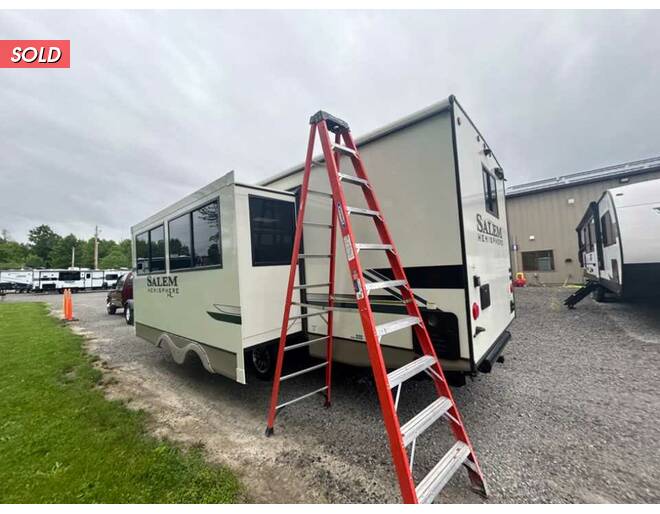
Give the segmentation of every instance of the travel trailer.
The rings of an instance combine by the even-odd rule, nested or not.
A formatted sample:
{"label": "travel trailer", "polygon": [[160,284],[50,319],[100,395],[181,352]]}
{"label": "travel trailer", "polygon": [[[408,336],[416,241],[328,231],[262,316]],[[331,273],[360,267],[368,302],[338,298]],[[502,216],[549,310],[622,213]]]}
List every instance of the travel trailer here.
{"label": "travel trailer", "polygon": [[70,289],[74,292],[88,290],[108,289],[114,287],[118,278],[126,271],[116,270],[94,270],[83,268],[72,267],[67,269],[40,269],[24,272],[31,275],[32,290],[36,292],[44,292],[53,291],[62,292],[66,289]]}
{"label": "travel trailer", "polygon": [[607,294],[624,299],[645,298],[660,296],[660,179],[623,186],[607,190],[597,201],[591,202],[577,228],[579,262],[584,271],[585,285],[563,302],[570,308],[591,293],[596,301],[602,301]]}
{"label": "travel trailer", "polygon": [[[511,336],[507,329],[515,314],[502,168],[487,143],[457,101],[452,97],[367,135],[356,141],[433,341],[444,368],[460,383],[465,376],[491,370]],[[295,226],[296,194],[302,182],[302,164],[255,186],[235,183],[232,172],[133,227],[135,327],[137,335],[170,350],[176,362],[182,362],[190,352],[196,353],[206,368],[244,383],[246,362],[251,364],[260,376],[268,377],[274,365],[274,350],[280,332]],[[326,229],[330,221],[329,188],[324,166],[311,176],[311,189],[318,191],[308,199],[306,224],[303,235],[304,255],[299,274],[306,283],[327,283],[327,261],[315,258],[328,253],[329,242]],[[335,282],[334,359],[348,364],[369,366],[353,289],[344,260],[338,259]],[[411,328],[388,340],[382,350],[389,366],[395,367],[414,359],[416,344]],[[291,314],[295,319],[286,332],[293,338],[316,338],[325,334],[325,325],[307,314],[306,307],[294,307]],[[385,321],[393,320],[405,312],[397,288],[371,297],[373,310]],[[367,255],[361,260],[371,281],[387,280],[386,263]],[[297,292],[295,302],[327,304],[323,294]],[[368,242],[367,225],[352,223],[357,238]]]}
{"label": "travel trailer", "polygon": [[32,270],[5,270],[7,271],[0,270],[0,291],[5,291],[9,290],[17,292],[29,292],[33,286],[33,275]]}

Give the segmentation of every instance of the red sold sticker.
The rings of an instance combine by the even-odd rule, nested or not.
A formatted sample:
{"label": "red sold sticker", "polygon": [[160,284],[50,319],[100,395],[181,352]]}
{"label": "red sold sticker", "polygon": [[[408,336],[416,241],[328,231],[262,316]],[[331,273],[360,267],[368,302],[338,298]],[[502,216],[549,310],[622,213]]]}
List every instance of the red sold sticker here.
{"label": "red sold sticker", "polygon": [[0,40],[0,68],[70,68],[70,40]]}

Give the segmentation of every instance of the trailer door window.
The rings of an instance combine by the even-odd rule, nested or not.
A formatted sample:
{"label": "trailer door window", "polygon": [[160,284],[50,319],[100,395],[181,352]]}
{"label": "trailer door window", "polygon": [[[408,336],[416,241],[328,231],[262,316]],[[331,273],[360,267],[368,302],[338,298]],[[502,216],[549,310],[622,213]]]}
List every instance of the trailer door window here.
{"label": "trailer door window", "polygon": [[549,272],[554,271],[554,258],[552,250],[543,250],[541,251],[534,251],[522,252],[523,271],[542,272]]}
{"label": "trailer door window", "polygon": [[149,233],[145,232],[137,235],[135,239],[136,260],[137,272],[139,274],[149,273],[149,251],[148,234]]}
{"label": "trailer door window", "polygon": [[169,239],[169,262],[170,270],[173,270],[192,267],[191,236],[191,220],[190,213],[189,213],[170,221],[168,225]]}
{"label": "trailer door window", "polygon": [[611,216],[608,210],[601,218],[601,229],[603,240],[603,244],[605,247],[610,246],[616,243],[616,231],[615,226],[612,222]]}
{"label": "trailer door window", "polygon": [[497,182],[495,176],[490,173],[485,167],[482,167],[485,204],[486,211],[496,217],[498,217]]}
{"label": "trailer door window", "polygon": [[192,212],[192,226],[194,266],[199,267],[217,265],[222,265],[221,253],[220,230],[220,217],[219,202],[216,200]]}
{"label": "trailer door window", "polygon": [[149,266],[151,272],[165,271],[165,252],[164,229],[164,224],[149,231]]}
{"label": "trailer door window", "polygon": [[254,196],[249,196],[249,201],[252,256],[253,266],[265,266],[286,265],[290,264],[293,244],[295,224],[295,207],[293,202]]}

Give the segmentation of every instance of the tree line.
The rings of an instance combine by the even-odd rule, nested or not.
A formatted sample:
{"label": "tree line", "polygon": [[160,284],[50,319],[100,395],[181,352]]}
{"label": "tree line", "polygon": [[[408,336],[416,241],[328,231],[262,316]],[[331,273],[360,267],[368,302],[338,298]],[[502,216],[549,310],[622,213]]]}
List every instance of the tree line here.
{"label": "tree line", "polygon": [[[58,234],[48,225],[40,225],[30,230],[28,234],[28,243],[20,243],[12,240],[6,230],[2,230],[0,234],[0,269],[41,268],[68,268],[71,264],[72,248],[75,248],[75,267],[94,268],[94,238],[80,239],[73,234],[62,236]],[[131,240],[127,239],[117,242],[112,240],[98,239],[98,247],[99,267],[103,269],[127,267],[131,267]]]}

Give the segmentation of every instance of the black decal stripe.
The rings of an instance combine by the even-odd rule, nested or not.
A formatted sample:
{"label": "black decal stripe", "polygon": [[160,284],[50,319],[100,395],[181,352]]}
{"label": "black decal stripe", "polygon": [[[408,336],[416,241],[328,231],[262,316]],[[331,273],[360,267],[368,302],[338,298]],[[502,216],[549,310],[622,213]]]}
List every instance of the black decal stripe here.
{"label": "black decal stripe", "polygon": [[223,313],[207,311],[207,314],[216,320],[240,325],[242,321],[240,315],[235,315]]}
{"label": "black decal stripe", "polygon": [[[464,265],[444,265],[442,266],[423,266],[405,267],[404,270],[410,285],[413,289],[465,289],[464,278]],[[390,279],[394,278],[390,268],[379,268],[372,270]]]}

